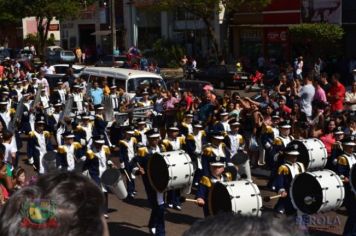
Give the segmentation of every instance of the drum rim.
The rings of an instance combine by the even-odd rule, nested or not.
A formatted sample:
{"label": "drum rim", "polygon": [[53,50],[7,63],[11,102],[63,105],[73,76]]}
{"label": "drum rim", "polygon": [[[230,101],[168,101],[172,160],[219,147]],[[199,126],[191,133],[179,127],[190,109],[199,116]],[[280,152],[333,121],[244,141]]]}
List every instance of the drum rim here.
{"label": "drum rim", "polygon": [[[300,161],[300,159],[296,160],[299,162],[303,163],[303,166],[304,164],[306,170],[319,170],[325,168],[325,167],[327,163],[327,156],[328,156],[326,148],[323,142],[320,140],[316,138],[309,138],[305,139],[295,139],[291,141],[288,145],[292,145],[294,143],[299,144],[299,143],[307,150],[308,156],[308,161],[306,166],[306,163]],[[309,161],[310,153],[311,153],[309,149],[305,147],[305,143],[307,143],[312,142],[310,141],[314,142],[316,141],[324,147],[323,150],[325,157],[326,157],[323,162],[323,167],[316,168],[312,168],[312,163],[310,159]]]}
{"label": "drum rim", "polygon": [[[100,178],[102,184],[106,186],[116,185],[120,178],[121,173],[120,172],[118,169],[113,168],[109,168],[105,170]],[[108,184],[104,183],[103,178],[103,177],[105,173],[110,173],[108,172],[117,173],[117,179],[112,184]]]}

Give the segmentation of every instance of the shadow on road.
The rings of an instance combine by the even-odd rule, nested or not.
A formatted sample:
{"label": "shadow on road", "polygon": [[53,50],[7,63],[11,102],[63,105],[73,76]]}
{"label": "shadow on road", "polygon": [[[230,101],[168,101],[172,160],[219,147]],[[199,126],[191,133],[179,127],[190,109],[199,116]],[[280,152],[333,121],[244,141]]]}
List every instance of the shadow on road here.
{"label": "shadow on road", "polygon": [[184,224],[191,225],[197,220],[201,219],[202,218],[194,217],[189,215],[176,213],[169,211],[168,210],[165,216],[166,221],[167,221],[178,224]]}
{"label": "shadow on road", "polygon": [[[138,236],[142,236],[151,235],[148,233],[144,232],[139,229],[134,229],[137,228],[141,228],[138,226],[125,223],[113,222],[109,222],[108,225],[110,235],[123,235]],[[134,227],[136,228],[131,228],[130,226]]]}
{"label": "shadow on road", "polygon": [[137,198],[133,199],[125,199],[124,202],[128,204],[133,205],[138,207],[149,208],[149,204],[147,199],[144,199]]}

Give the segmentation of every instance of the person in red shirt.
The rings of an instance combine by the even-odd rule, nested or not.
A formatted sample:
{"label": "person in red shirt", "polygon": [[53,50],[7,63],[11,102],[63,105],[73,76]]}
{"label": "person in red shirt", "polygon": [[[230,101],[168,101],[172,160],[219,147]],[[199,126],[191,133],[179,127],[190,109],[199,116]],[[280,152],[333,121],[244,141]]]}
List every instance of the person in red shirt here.
{"label": "person in red shirt", "polygon": [[328,100],[331,105],[331,109],[333,112],[337,111],[341,111],[344,109],[343,104],[345,97],[346,90],[344,86],[339,82],[340,76],[339,74],[333,74],[331,78],[331,86],[328,92]]}
{"label": "person in red shirt", "polygon": [[291,114],[292,110],[292,109],[287,106],[286,103],[286,97],[284,96],[280,96],[278,100],[279,107],[278,108],[281,113],[288,117]]}

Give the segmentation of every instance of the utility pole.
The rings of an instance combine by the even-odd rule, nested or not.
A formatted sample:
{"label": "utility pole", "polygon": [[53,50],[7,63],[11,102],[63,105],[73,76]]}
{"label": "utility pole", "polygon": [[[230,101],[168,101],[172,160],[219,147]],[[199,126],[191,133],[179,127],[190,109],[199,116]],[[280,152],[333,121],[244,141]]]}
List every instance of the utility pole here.
{"label": "utility pole", "polygon": [[[115,7],[115,0],[111,0],[111,26],[112,42],[112,54],[114,54],[116,50],[117,46],[116,31],[116,24]],[[114,61],[114,56],[113,59]]]}

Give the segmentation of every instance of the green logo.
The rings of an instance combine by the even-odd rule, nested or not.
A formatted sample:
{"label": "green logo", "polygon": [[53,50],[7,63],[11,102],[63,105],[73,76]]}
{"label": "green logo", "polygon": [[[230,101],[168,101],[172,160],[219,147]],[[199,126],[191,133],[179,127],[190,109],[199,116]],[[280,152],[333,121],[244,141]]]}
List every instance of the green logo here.
{"label": "green logo", "polygon": [[58,223],[55,216],[56,206],[54,202],[50,200],[38,199],[34,199],[30,201],[26,201],[22,206],[21,212],[23,219],[21,223],[21,227],[38,229],[49,228],[54,228],[58,226]]}

